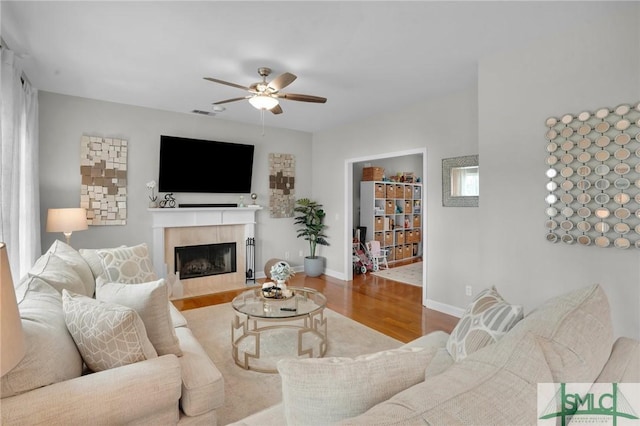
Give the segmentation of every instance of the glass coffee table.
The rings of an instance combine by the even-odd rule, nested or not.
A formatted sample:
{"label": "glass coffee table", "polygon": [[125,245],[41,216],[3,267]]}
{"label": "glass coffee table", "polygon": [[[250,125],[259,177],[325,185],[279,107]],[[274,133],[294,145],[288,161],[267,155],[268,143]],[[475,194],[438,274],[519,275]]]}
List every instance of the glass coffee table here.
{"label": "glass coffee table", "polygon": [[268,373],[277,373],[276,363],[279,359],[286,358],[321,357],[325,355],[327,347],[327,323],[324,313],[327,301],[325,296],[316,289],[289,287],[293,294],[290,298],[280,299],[264,298],[261,288],[252,289],[235,297],[231,303],[235,313],[231,326],[232,356],[236,364],[245,369]]}

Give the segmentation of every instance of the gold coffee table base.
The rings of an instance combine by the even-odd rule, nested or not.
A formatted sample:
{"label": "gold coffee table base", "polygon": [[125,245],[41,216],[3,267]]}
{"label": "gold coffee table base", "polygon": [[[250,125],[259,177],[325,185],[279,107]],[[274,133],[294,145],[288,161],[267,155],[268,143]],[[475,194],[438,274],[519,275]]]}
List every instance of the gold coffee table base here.
{"label": "gold coffee table base", "polygon": [[327,349],[327,321],[323,314],[327,299],[319,291],[307,288],[291,288],[294,297],[286,299],[265,299],[259,289],[245,292],[235,298],[231,303],[235,313],[231,326],[232,357],[237,365],[245,369],[268,373],[277,373],[276,362],[283,358],[315,358],[324,356]]}

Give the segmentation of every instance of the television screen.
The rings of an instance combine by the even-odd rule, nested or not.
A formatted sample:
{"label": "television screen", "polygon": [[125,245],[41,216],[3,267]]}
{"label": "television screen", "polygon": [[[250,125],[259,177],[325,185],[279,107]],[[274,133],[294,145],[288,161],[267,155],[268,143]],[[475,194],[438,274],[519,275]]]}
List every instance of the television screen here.
{"label": "television screen", "polygon": [[241,144],[206,140],[193,139],[162,135],[160,143],[160,155],[158,189],[161,192],[218,193],[251,193],[251,188],[254,145]]}

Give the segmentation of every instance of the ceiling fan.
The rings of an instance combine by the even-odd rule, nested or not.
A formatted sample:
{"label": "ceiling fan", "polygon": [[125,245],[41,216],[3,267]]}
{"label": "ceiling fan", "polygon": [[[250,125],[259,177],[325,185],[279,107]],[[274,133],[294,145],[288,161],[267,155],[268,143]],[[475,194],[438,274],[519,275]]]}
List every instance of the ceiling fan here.
{"label": "ceiling fan", "polygon": [[229,99],[213,103],[213,105],[218,105],[247,99],[252,106],[260,110],[269,110],[274,114],[281,114],[283,111],[279,103],[279,99],[317,103],[324,103],[328,100],[323,97],[309,95],[288,93],[279,92],[294,81],[297,77],[296,75],[286,72],[280,75],[268,83],[266,79],[271,74],[272,70],[267,67],[259,67],[258,72],[262,79],[262,81],[252,84],[248,87],[214,78],[208,77],[204,77],[204,79],[213,82],[230,86],[248,91],[250,94],[246,96]]}

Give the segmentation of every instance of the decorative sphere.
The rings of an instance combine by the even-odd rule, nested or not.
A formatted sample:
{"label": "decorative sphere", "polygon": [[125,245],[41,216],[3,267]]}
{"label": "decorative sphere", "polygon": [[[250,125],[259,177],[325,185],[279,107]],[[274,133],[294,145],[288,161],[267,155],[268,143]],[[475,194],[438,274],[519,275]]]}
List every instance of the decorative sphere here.
{"label": "decorative sphere", "polygon": [[255,193],[253,193],[250,195],[252,200],[256,200],[257,198],[257,194]]}

